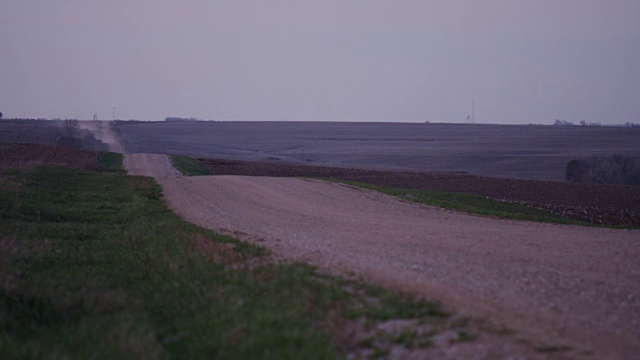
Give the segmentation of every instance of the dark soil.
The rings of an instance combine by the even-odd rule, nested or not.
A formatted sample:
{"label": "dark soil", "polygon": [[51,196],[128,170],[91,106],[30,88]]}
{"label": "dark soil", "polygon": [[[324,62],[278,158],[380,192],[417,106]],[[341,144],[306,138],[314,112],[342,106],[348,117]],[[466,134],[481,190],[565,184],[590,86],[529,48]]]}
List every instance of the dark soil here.
{"label": "dark soil", "polygon": [[598,224],[640,226],[640,186],[579,184],[564,182],[495,178],[464,174],[424,172],[388,171],[282,163],[272,162],[258,162],[199,158],[199,162],[205,166],[215,175],[238,175],[253,176],[329,178],[361,182],[398,188],[417,189],[464,193],[481,196],[496,200],[512,202],[543,209],[566,217]]}
{"label": "dark soil", "polygon": [[98,152],[90,151],[83,151],[69,147],[61,146],[53,147],[35,144],[14,144],[0,143],[0,169],[7,168],[47,165],[55,165],[85,170],[98,170]]}

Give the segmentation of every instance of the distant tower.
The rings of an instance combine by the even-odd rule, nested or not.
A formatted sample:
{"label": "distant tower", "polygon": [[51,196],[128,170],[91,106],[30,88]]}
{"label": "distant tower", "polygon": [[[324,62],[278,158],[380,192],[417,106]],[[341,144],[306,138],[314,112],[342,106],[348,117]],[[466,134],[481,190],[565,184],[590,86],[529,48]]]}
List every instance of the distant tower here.
{"label": "distant tower", "polygon": [[475,124],[475,99],[472,99],[472,113],[471,120],[472,124]]}
{"label": "distant tower", "polygon": [[93,116],[93,121],[97,121],[98,119],[97,113],[96,112]]}

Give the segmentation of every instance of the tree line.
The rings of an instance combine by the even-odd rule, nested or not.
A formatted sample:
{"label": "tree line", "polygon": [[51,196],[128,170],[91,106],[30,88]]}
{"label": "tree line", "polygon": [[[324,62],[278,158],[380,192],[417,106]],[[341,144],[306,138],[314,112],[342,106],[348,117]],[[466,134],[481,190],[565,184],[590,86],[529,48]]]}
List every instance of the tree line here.
{"label": "tree line", "polygon": [[594,156],[589,159],[579,160],[572,160],[568,162],[566,170],[566,180],[571,182],[599,184],[636,185],[640,185],[640,159],[621,155],[615,155],[611,156]]}
{"label": "tree line", "polygon": [[196,118],[190,117],[192,118],[173,117],[167,117],[166,116],[165,121],[170,122],[178,122],[197,121],[203,121],[203,120]]}

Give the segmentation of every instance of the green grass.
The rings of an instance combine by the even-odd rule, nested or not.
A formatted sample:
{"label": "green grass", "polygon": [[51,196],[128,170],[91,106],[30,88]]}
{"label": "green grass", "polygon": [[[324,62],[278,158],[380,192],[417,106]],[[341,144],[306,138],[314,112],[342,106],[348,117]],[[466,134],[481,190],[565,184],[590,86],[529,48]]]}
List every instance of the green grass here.
{"label": "green grass", "polygon": [[[0,330],[0,358],[10,359],[49,358],[111,358],[128,359],[149,358],[210,359],[333,359],[345,354],[338,345],[350,341],[350,335],[340,332],[345,324],[373,324],[395,319],[419,319],[421,323],[445,323],[449,317],[441,306],[361,283],[322,274],[307,265],[270,263],[266,250],[189,224],[170,211],[161,199],[161,188],[149,177],[129,177],[118,171],[95,173],[52,167],[0,173]],[[117,169],[115,155],[101,156],[105,169]],[[370,351],[387,351],[377,346]]]}
{"label": "green grass", "polygon": [[522,220],[553,223],[560,224],[568,224],[588,226],[599,226],[593,224],[563,217],[555,215],[547,211],[512,203],[497,201],[474,195],[459,193],[441,192],[429,190],[404,189],[343,180],[329,179],[329,181],[336,182],[367,189],[377,191],[411,201],[424,204],[467,213],[517,220]]}
{"label": "green grass", "polygon": [[210,175],[211,173],[195,159],[191,157],[175,155],[170,155],[170,157],[174,167],[178,170],[184,175],[189,176]]}
{"label": "green grass", "polygon": [[99,169],[104,172],[119,172],[124,173],[124,169],[122,165],[123,155],[118,153],[108,152],[99,153],[98,160]]}

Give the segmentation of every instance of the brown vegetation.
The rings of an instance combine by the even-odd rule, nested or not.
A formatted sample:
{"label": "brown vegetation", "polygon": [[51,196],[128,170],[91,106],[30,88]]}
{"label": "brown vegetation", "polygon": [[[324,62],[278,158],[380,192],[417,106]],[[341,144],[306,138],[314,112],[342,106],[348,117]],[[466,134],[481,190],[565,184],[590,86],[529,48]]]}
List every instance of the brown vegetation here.
{"label": "brown vegetation", "polygon": [[85,170],[96,170],[98,167],[98,152],[90,151],[82,151],[71,147],[59,146],[55,147],[33,144],[0,144],[0,169],[4,168],[38,166],[43,165],[56,165]]}
{"label": "brown vegetation", "polygon": [[72,147],[77,149],[99,151],[106,150],[106,146],[95,138],[92,132],[81,128],[81,122],[75,119],[68,119],[63,121],[35,120],[3,120],[0,124],[0,144],[4,143],[37,144],[59,147]]}

